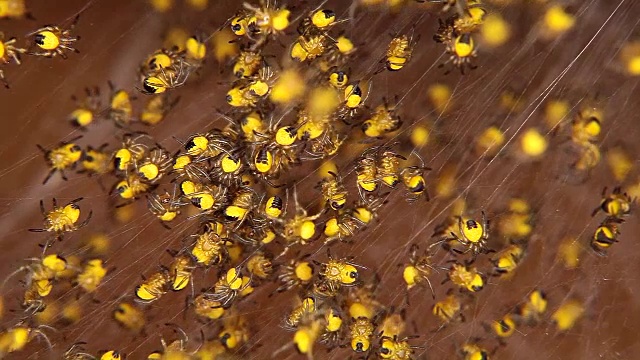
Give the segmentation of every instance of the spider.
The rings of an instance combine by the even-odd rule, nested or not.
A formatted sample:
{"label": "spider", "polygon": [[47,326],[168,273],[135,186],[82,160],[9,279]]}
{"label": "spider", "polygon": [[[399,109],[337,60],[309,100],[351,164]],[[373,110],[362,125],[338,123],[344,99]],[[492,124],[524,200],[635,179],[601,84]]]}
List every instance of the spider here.
{"label": "spider", "polygon": [[[15,47],[16,38],[13,37],[5,41],[5,36],[3,32],[0,32],[0,64],[9,64],[13,60],[17,65],[21,65],[19,54],[25,53],[26,49]],[[3,70],[0,69],[0,79],[3,83],[6,88],[9,88],[9,84],[5,79]]]}
{"label": "spider", "polygon": [[477,56],[477,48],[470,34],[461,34],[456,37],[447,43],[446,49],[446,53],[450,55],[450,56],[447,62],[451,62],[454,66],[459,68],[463,75],[466,66],[473,70],[478,67],[470,62]]}
{"label": "spider", "polygon": [[228,308],[236,297],[251,285],[251,279],[242,275],[239,267],[237,268],[230,268],[225,275],[221,276],[214,286],[212,293],[206,293],[214,300],[219,302],[223,308]]}
{"label": "spider", "polygon": [[406,284],[406,302],[408,303],[408,293],[410,289],[416,286],[422,286],[426,283],[430,289],[433,299],[435,299],[435,293],[429,277],[435,269],[431,264],[431,256],[427,251],[422,255],[418,254],[419,246],[416,244],[412,244],[409,251],[410,256],[409,263],[404,265],[403,278]]}
{"label": "spider", "polygon": [[309,254],[304,256],[299,260],[291,259],[287,264],[283,266],[281,272],[278,276],[278,279],[281,284],[276,291],[281,292],[294,288],[298,286],[303,287],[309,284],[313,278],[314,274],[314,266],[308,261],[304,261],[310,256]]}
{"label": "spider", "polygon": [[59,26],[47,25],[27,35],[29,37],[33,36],[35,45],[39,48],[45,51],[39,52],[29,52],[30,55],[42,56],[52,58],[59,54],[64,59],[68,58],[64,52],[66,50],[73,51],[77,53],[80,52],[71,45],[81,38],[78,36],[72,36],[71,33],[77,23],[79,16],[76,16],[69,29],[63,29]]}
{"label": "spider", "polygon": [[304,245],[310,242],[312,238],[316,235],[316,226],[315,221],[325,212],[323,210],[316,214],[312,215],[308,215],[307,210],[299,204],[296,191],[294,187],[295,216],[286,220],[280,219],[277,220],[282,224],[282,229],[278,234],[285,240],[286,244],[284,250],[278,257],[284,256],[292,246],[297,244]]}
{"label": "spider", "polygon": [[[443,63],[439,65],[440,68],[451,62],[454,67],[458,67],[463,75],[467,67],[472,70],[478,67],[472,64],[472,60],[477,56],[477,46],[471,34],[467,33],[462,33],[460,34],[455,30],[453,21],[447,20],[446,22],[440,21],[440,26],[435,35],[434,34],[434,39],[436,42],[445,44],[445,56],[449,54],[449,58]],[[452,70],[450,69],[444,73],[447,74]]]}
{"label": "spider", "polygon": [[465,218],[458,216],[458,220],[459,236],[452,231],[450,233],[451,237],[445,238],[431,245],[430,247],[443,243],[447,245],[450,240],[455,240],[467,248],[463,251],[448,246],[449,250],[459,254],[465,254],[469,252],[473,252],[473,258],[467,265],[473,262],[479,253],[485,253],[495,252],[487,247],[487,242],[489,235],[489,222],[486,218],[484,211],[482,211],[482,224],[473,219]]}
{"label": "spider", "polygon": [[361,215],[355,211],[357,210],[347,209],[337,215],[327,220],[325,224],[324,233],[326,237],[325,244],[338,240],[344,242],[348,242],[354,235],[358,231],[367,224],[357,217]]}
{"label": "spider", "polygon": [[140,67],[139,72],[143,78],[159,74],[162,68],[170,68],[174,64],[180,61],[183,54],[175,47],[168,50],[163,48],[156,51],[152,54],[145,60]]}
{"label": "spider", "polygon": [[166,223],[172,221],[180,212],[180,208],[186,204],[180,201],[179,196],[176,196],[176,186],[172,194],[166,191],[164,194],[152,194],[147,197],[149,210],[159,219],[164,227],[170,229]]}
{"label": "spider", "polygon": [[152,184],[158,182],[158,180],[172,168],[173,160],[167,151],[161,148],[154,148],[149,153],[140,163],[136,165],[138,173],[144,180]]}
{"label": "spider", "polygon": [[82,197],[73,200],[63,206],[59,207],[55,198],[52,200],[53,204],[53,209],[49,211],[45,210],[43,199],[40,202],[40,209],[44,219],[44,227],[42,228],[28,229],[32,232],[55,232],[57,240],[62,240],[63,234],[67,232],[73,232],[87,225],[90,220],[92,215],[92,211],[90,211],[86,219],[78,224],[80,216],[80,207],[76,204],[83,199]]}
{"label": "spider", "polygon": [[143,89],[139,89],[143,94],[150,95],[163,93],[170,89],[173,89],[181,86],[185,84],[192,70],[187,68],[190,65],[181,59],[177,68],[173,66],[167,68],[161,67],[159,72],[155,75],[145,77],[143,80]]}
{"label": "spider", "polygon": [[367,268],[352,262],[353,258],[349,257],[340,259],[331,256],[329,248],[327,248],[328,261],[324,263],[313,260],[314,264],[319,267],[319,281],[314,286],[314,293],[322,297],[334,297],[342,287],[350,287],[360,285],[358,268],[363,269]]}

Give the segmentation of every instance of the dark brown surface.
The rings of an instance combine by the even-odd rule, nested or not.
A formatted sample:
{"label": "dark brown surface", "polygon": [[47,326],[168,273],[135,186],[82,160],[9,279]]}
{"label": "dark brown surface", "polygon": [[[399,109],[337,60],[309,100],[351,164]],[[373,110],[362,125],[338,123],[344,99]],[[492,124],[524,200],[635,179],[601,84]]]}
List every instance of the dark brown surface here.
{"label": "dark brown surface", "polygon": [[[434,123],[434,140],[421,153],[432,170],[428,179],[433,182],[446,163],[459,164],[458,190],[474,211],[484,209],[495,224],[511,196],[528,198],[536,212],[536,225],[526,259],[512,280],[492,280],[470,305],[464,323],[433,332],[440,323],[429,313],[433,303],[427,292],[413,292],[407,314],[422,336],[413,343],[425,347],[417,356],[432,359],[454,359],[456,346],[477,335],[491,348],[495,343],[481,325],[502,315],[537,286],[548,293],[552,313],[566,297],[576,297],[587,302],[587,314],[567,334],[558,334],[548,320],[534,328],[521,328],[494,356],[498,359],[632,359],[640,356],[640,342],[637,334],[640,321],[638,219],[635,212],[623,226],[620,242],[612,247],[608,257],[600,258],[588,249],[588,238],[599,222],[589,214],[598,203],[602,187],[616,184],[604,160],[584,185],[570,185],[563,182],[565,155],[561,149],[567,130],[553,138],[548,154],[538,163],[518,163],[509,144],[502,155],[491,162],[476,157],[467,146],[477,133],[490,124],[500,124],[510,138],[533,124],[543,127],[539,103],[548,94],[545,90],[567,65],[572,67],[550,93],[576,103],[584,97],[599,96],[605,107],[603,150],[622,143],[638,159],[637,79],[625,77],[613,70],[618,48],[633,32],[640,9],[633,1],[626,1],[603,27],[618,2],[601,0],[579,5],[577,28],[557,43],[545,43],[535,39],[533,25],[543,12],[541,5],[518,6],[505,10],[505,16],[515,27],[511,45],[495,51],[480,51],[478,69],[463,77],[432,67],[443,49],[430,39],[437,26],[436,15],[414,9],[392,16],[383,11],[361,13],[347,25],[348,33],[362,45],[364,62],[352,67],[360,75],[374,71],[388,39],[387,32],[408,31],[410,22],[421,19],[416,31],[423,34],[410,64],[402,72],[376,74],[369,105],[376,105],[381,97],[406,96],[400,111],[406,122],[399,137],[404,140],[412,123],[419,120]],[[5,66],[5,73],[13,89],[0,92],[0,227],[3,231],[0,274],[7,274],[20,266],[23,258],[39,256],[42,235],[27,232],[28,228],[40,226],[38,200],[55,197],[63,201],[83,195],[82,209],[92,209],[94,213],[90,226],[68,237],[53,250],[68,256],[90,232],[104,231],[112,238],[112,251],[105,261],[112,270],[94,296],[98,304],[83,296],[85,315],[79,323],[50,334],[56,355],[75,341],[86,341],[90,350],[118,348],[135,360],[160,347],[158,335],[173,336],[163,323],[176,322],[196,340],[201,324],[182,319],[183,293],[170,293],[146,308],[148,338],[136,337],[120,329],[109,315],[119,299],[131,296],[141,274],[153,272],[157,264],[171,261],[164,249],[179,248],[190,224],[184,223],[167,232],[139,203],[133,222],[117,225],[109,216],[113,197],[102,190],[96,181],[70,172],[68,183],[56,176],[45,186],[41,184],[47,170],[35,143],[48,147],[79,134],[64,120],[73,106],[71,94],[80,95],[85,86],[100,85],[106,95],[108,79],[119,87],[133,88],[138,62],[160,45],[167,25],[186,24],[189,28],[212,32],[236,11],[235,1],[217,2],[201,15],[183,7],[166,16],[153,13],[144,1],[67,1],[30,1],[36,21],[1,21],[0,29],[10,36],[21,36],[43,24],[69,21],[84,8],[77,29],[79,54],[70,54],[69,60],[28,58],[21,67]],[[353,246],[334,246],[332,253],[355,256],[356,262],[369,268],[362,272],[369,278],[375,270],[382,278],[380,297],[383,303],[401,306],[403,285],[398,264],[405,260],[409,243],[429,244],[432,230],[448,213],[451,200],[436,199],[409,205],[394,193],[377,224],[358,236]],[[218,65],[210,58],[202,80],[176,91],[183,98],[162,124],[150,131],[171,152],[179,146],[171,137],[181,138],[210,127],[217,119],[214,109],[222,104],[227,78],[218,75]],[[275,287],[269,283],[240,304],[241,313],[250,317],[254,332],[247,358],[265,359],[292,337],[278,326],[293,302],[287,294],[266,297]],[[426,87],[439,80],[455,88],[453,111],[439,118],[426,101]],[[555,258],[560,239],[570,235],[579,237],[584,249],[580,269],[565,271]],[[498,110],[498,94],[505,88],[523,90],[524,110],[508,114]],[[113,125],[104,120],[84,134],[81,144],[116,143]],[[18,312],[5,314],[1,325],[9,327],[19,320],[19,286],[15,280],[5,296],[5,307]],[[47,358],[47,350],[32,343],[25,352],[8,358]],[[328,354],[318,345],[315,359],[342,358],[351,355],[343,349]],[[198,273],[196,289],[212,283],[215,274]],[[355,154],[345,149],[336,160],[344,169]],[[302,190],[303,203],[312,204],[316,195]],[[279,358],[303,358],[290,349],[280,354]],[[314,185],[315,177],[304,178],[301,189]],[[440,299],[449,287],[437,286],[437,294]],[[207,335],[216,335],[215,326],[204,328]],[[296,14],[315,5],[299,4]],[[284,50],[275,46],[270,51],[280,57]],[[442,274],[431,281],[439,285]],[[105,178],[108,188],[114,179]]]}

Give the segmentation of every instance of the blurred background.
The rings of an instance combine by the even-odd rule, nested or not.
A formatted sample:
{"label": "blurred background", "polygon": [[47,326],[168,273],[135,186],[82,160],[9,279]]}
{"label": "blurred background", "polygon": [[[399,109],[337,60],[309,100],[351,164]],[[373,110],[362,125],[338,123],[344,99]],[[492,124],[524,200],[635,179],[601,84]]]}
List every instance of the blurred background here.
{"label": "blurred background", "polygon": [[[348,244],[335,244],[330,251],[339,256],[353,256],[365,280],[379,275],[378,300],[388,308],[405,309],[409,335],[418,335],[414,358],[451,359],[460,357],[459,346],[476,338],[499,359],[634,359],[640,355],[637,332],[640,321],[640,250],[637,212],[633,211],[620,228],[619,241],[601,258],[588,245],[604,215],[590,216],[601,200],[602,188],[620,186],[629,191],[638,183],[638,81],[624,61],[625,47],[636,39],[640,5],[632,0],[552,1],[485,0],[488,14],[499,14],[510,28],[504,44],[495,45],[488,34],[478,37],[477,69],[446,73],[444,46],[433,41],[443,5],[408,2],[397,8],[338,1],[278,2],[292,10],[292,17],[304,16],[319,6],[333,9],[344,22],[340,27],[359,49],[349,65],[353,79],[371,79],[371,91],[365,103],[372,109],[384,100],[398,99],[403,126],[385,141],[397,141],[405,156],[415,150],[430,168],[426,183],[432,199],[408,204],[399,192],[390,195],[377,220]],[[29,319],[32,327],[45,322],[57,330],[44,329],[54,348],[33,340],[23,352],[7,355],[8,359],[57,358],[73,344],[83,341],[88,352],[117,348],[131,359],[143,359],[152,351],[161,349],[160,335],[169,341],[177,336],[165,323],[175,323],[189,335],[189,349],[197,349],[202,332],[207,339],[217,336],[221,322],[203,324],[184,308],[187,291],[166,293],[160,300],[142,307],[146,319],[145,334],[128,333],[111,316],[118,303],[132,300],[136,284],[172,259],[165,249],[180,250],[195,227],[184,215],[167,231],[147,209],[145,199],[116,211],[119,200],[111,191],[116,177],[90,177],[70,171],[66,182],[57,173],[45,186],[41,183],[49,171],[36,143],[48,149],[82,134],[79,144],[115,148],[125,130],[102,118],[85,131],[73,128],[67,118],[75,106],[72,96],[83,97],[84,88],[99,86],[105,107],[110,83],[135,95],[135,110],[139,112],[147,98],[137,90],[139,63],[162,45],[169,28],[182,27],[190,33],[214,34],[243,7],[238,1],[210,1],[202,11],[178,0],[169,11],[159,13],[147,0],[27,1],[33,19],[3,19],[0,28],[6,38],[17,37],[22,45],[26,34],[46,24],[69,26],[77,14],[81,15],[73,32],[81,37],[69,59],[22,56],[23,64],[2,66],[11,88],[0,92],[0,225],[2,229],[0,275],[7,276],[24,264],[27,258],[40,258],[45,235],[26,231],[43,225],[38,204],[43,198],[47,209],[53,196],[62,204],[81,196],[82,219],[89,209],[94,213],[88,226],[55,243],[50,251],[66,257],[86,251],[88,238],[103,233],[109,240],[103,259],[109,271],[99,288],[89,296],[72,287],[54,291],[46,303],[55,310],[49,319]],[[437,225],[445,221],[461,198],[467,202],[466,214],[478,218],[483,210],[491,222],[490,247],[499,250],[509,243],[496,226],[509,216],[509,198],[524,198],[531,206],[533,228],[523,261],[511,278],[489,277],[485,289],[465,299],[464,322],[441,326],[441,321],[430,313],[434,302],[444,298],[452,283],[441,285],[447,271],[432,274],[436,300],[424,289],[413,290],[406,305],[401,264],[408,262],[411,243],[427,248]],[[161,123],[151,128],[135,122],[130,130],[144,130],[173,154],[188,135],[227,125],[215,109],[229,110],[223,98],[233,80],[228,65],[208,56],[200,73],[174,93],[181,99]],[[295,303],[293,293],[273,294],[277,285],[265,283],[236,305],[239,314],[247,317],[251,329],[248,342],[231,356],[254,359],[279,358],[305,358],[292,347],[280,349],[293,338],[280,324]],[[601,160],[590,172],[575,173],[575,150],[569,146],[571,120],[586,106],[602,109]],[[514,309],[534,288],[545,291],[550,307],[537,326],[519,326],[501,347],[486,326]],[[321,161],[309,162],[284,176],[288,185],[296,184],[299,200],[313,214],[320,209],[317,170]],[[411,60],[402,71],[375,73],[393,35],[413,32],[417,41]],[[22,275],[9,279],[3,290],[2,329],[7,329],[26,317],[21,307]],[[573,327],[560,333],[550,318],[563,302],[576,298],[586,310]],[[476,138],[492,125],[504,131],[504,146],[495,157],[484,156],[475,149]],[[367,145],[354,141],[344,146],[333,159],[349,184],[355,182],[350,166]],[[567,32],[549,35],[544,22],[550,8],[559,5],[576,21]],[[522,135],[536,128],[549,143],[545,153],[534,158],[522,153]],[[286,69],[289,45],[296,31],[292,29],[268,47],[269,61]],[[570,104],[561,126],[549,126],[547,108],[552,99]],[[321,240],[292,249],[286,259],[312,253],[312,259],[327,260]],[[314,351],[315,359],[357,358],[347,347],[328,352],[319,344]],[[212,286],[218,274],[214,270],[194,273],[195,290]],[[612,153],[625,155],[631,164],[623,176],[612,173]],[[417,146],[409,139],[417,126],[429,130],[428,143]],[[60,310],[76,301],[82,316],[71,322]],[[563,258],[563,243],[576,250],[578,265],[573,268]],[[475,265],[487,275],[491,270],[490,256],[480,256]],[[451,258],[440,251],[435,259],[441,267]]]}

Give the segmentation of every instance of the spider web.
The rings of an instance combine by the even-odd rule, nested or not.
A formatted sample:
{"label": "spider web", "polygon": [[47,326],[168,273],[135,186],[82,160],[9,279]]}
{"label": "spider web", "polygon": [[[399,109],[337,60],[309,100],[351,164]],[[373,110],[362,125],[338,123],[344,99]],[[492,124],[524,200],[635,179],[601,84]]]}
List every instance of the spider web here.
{"label": "spider web", "polygon": [[[416,335],[416,358],[453,359],[459,346],[478,337],[489,350],[498,344],[484,326],[510,311],[534,289],[544,289],[549,299],[549,314],[535,327],[521,326],[494,355],[500,359],[624,359],[640,353],[634,333],[640,322],[638,304],[638,244],[633,241],[638,229],[635,212],[622,227],[620,239],[603,259],[590,251],[588,242],[600,219],[589,214],[599,201],[602,187],[617,185],[606,165],[606,150],[621,145],[638,161],[636,105],[632,100],[638,95],[638,79],[623,76],[617,69],[620,47],[636,37],[638,5],[628,0],[565,3],[576,16],[576,28],[554,41],[541,41],[537,24],[546,6],[534,1],[502,7],[490,2],[488,11],[501,13],[512,26],[512,40],[499,49],[480,48],[476,69],[461,77],[455,71],[447,75],[437,66],[447,59],[442,47],[429,40],[437,28],[438,10],[412,7],[395,14],[383,9],[365,11],[332,1],[324,5],[348,19],[343,28],[357,43],[362,61],[351,66],[359,78],[369,78],[379,67],[391,34],[409,32],[415,22],[415,32],[421,35],[410,63],[401,72],[375,75],[367,103],[371,108],[396,95],[404,125],[385,141],[400,141],[405,156],[415,150],[432,170],[427,175],[429,192],[451,165],[456,171],[456,195],[407,204],[398,190],[390,193],[378,219],[349,244],[335,244],[330,251],[339,256],[353,256],[365,280],[380,275],[378,297],[387,307],[399,309],[405,306],[401,264],[408,260],[411,243],[426,248],[432,241],[433,229],[450,215],[455,199],[465,199],[470,216],[484,210],[493,225],[505,216],[508,198],[526,198],[534,211],[534,229],[522,264],[511,279],[489,277],[486,288],[465,301],[465,322],[440,328],[440,321],[430,314],[433,302],[427,289],[412,291],[405,309],[409,335]],[[83,215],[90,208],[94,213],[90,225],[56,243],[50,251],[66,256],[85,253],[84,240],[92,233],[106,233],[112,250],[103,258],[110,272],[94,295],[81,295],[76,288],[54,293],[51,300],[63,303],[79,296],[84,317],[74,325],[53,324],[59,332],[48,333],[54,349],[32,343],[14,358],[39,358],[64,352],[73,343],[84,341],[88,350],[117,349],[137,359],[161,347],[158,334],[170,340],[176,337],[164,323],[176,323],[190,335],[190,348],[196,348],[201,328],[207,337],[217,336],[219,323],[204,325],[183,314],[185,293],[170,293],[145,308],[147,336],[126,336],[110,315],[120,301],[131,301],[134,287],[146,276],[171,260],[165,249],[179,249],[196,228],[183,217],[167,231],[139,201],[132,220],[122,224],[113,217],[114,196],[108,193],[114,178],[98,180],[70,172],[65,183],[56,174],[47,185],[40,184],[48,171],[35,143],[50,148],[61,140],[83,135],[82,145],[117,144],[113,124],[101,120],[84,132],[72,129],[65,119],[74,106],[70,95],[81,95],[83,87],[99,85],[105,98],[107,80],[124,89],[134,89],[138,63],[159,46],[168,26],[181,25],[190,30],[215,31],[238,10],[235,1],[212,4],[203,14],[179,7],[165,16],[153,13],[143,1],[70,1],[33,4],[32,12],[38,21],[4,21],[4,34],[18,37],[44,24],[68,24],[78,13],[79,54],[70,54],[68,60],[27,58],[21,66],[3,67],[12,89],[0,95],[4,131],[0,135],[0,225],[3,229],[1,274],[8,274],[24,264],[23,258],[40,257],[42,236],[25,231],[41,224],[37,201],[57,197],[60,203],[82,196]],[[603,160],[584,183],[571,183],[564,144],[568,141],[569,129],[544,133],[551,144],[543,157],[535,162],[518,157],[519,138],[529,127],[544,129],[543,106],[551,98],[569,99],[576,112],[582,102],[597,97],[605,111],[602,140]],[[223,105],[230,78],[218,71],[224,67],[209,59],[199,81],[176,90],[182,99],[161,124],[147,131],[172,153],[181,146],[174,138],[185,139],[192,133],[226,125],[214,110]],[[266,283],[238,305],[238,314],[250,318],[251,332],[246,358],[266,359],[291,341],[292,335],[281,328],[282,320],[295,303],[291,292],[269,296],[276,287]],[[302,204],[312,213],[320,206],[316,190],[318,161],[288,176],[295,184]],[[569,332],[558,334],[549,316],[564,300],[576,298],[586,305],[585,315]],[[507,143],[497,156],[490,158],[473,153],[471,143],[490,124],[504,129]],[[19,297],[24,289],[16,277],[3,290],[6,310],[1,325],[7,329],[23,318]],[[575,237],[582,251],[580,268],[568,271],[556,257],[561,239]],[[333,158],[347,182],[355,182],[350,165],[365,146],[351,143]],[[453,93],[446,111],[436,111],[427,99],[427,88],[436,83],[448,84]],[[416,125],[429,126],[432,138],[424,148],[413,148],[407,139]],[[292,249],[289,257],[311,253],[314,259],[325,260],[326,247],[317,243]],[[514,91],[522,107],[505,110],[498,105],[504,90]],[[195,273],[196,289],[212,286],[218,274],[214,270]],[[315,359],[343,358],[354,355],[345,349],[326,352],[317,344]],[[452,284],[441,285],[445,270],[431,276],[439,301]],[[319,6],[317,2],[296,4],[294,17]],[[486,256],[479,256],[474,265],[486,273],[492,267]],[[274,44],[270,49],[277,62],[289,50]],[[277,354],[282,358],[299,358],[292,346]],[[451,257],[440,250],[435,264],[444,266]],[[492,227],[490,245],[505,246]],[[145,96],[137,93],[139,107]],[[103,16],[116,10],[119,16]]]}

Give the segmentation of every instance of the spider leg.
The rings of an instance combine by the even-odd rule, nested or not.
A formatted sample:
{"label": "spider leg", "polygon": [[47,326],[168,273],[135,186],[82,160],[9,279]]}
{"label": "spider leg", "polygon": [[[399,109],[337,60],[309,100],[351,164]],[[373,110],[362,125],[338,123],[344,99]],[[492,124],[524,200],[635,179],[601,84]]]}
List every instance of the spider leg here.
{"label": "spider leg", "polygon": [[473,261],[467,260],[465,260],[464,263],[465,267],[468,267],[473,264]]}
{"label": "spider leg", "polygon": [[42,253],[42,258],[46,257],[45,256],[45,255],[47,248],[51,246],[50,242],[51,242],[49,238],[44,245],[41,247],[43,248]]}
{"label": "spider leg", "polygon": [[172,230],[172,228],[163,221],[160,221],[161,225],[166,229],[168,230]]}
{"label": "spider leg", "polygon": [[[41,338],[46,342],[48,349],[52,350],[53,346],[51,342],[45,333],[38,329],[32,329],[32,332],[36,334],[37,336]],[[37,326],[39,327],[44,327],[51,330],[52,328],[48,326],[44,325]]]}
{"label": "spider leg", "polygon": [[478,252],[474,251],[472,256],[471,260],[470,260],[467,262],[465,262],[467,265],[468,266],[474,263],[477,257]]}
{"label": "spider leg", "polygon": [[82,198],[84,197],[80,197],[78,198],[77,198],[69,202],[68,204],[73,204],[78,202],[84,199]]}
{"label": "spider leg", "polygon": [[432,244],[427,248],[427,251],[430,251],[431,248],[435,246],[439,245],[445,242],[450,239],[444,238],[446,239],[443,239]]}
{"label": "spider leg", "polygon": [[44,202],[41,198],[39,205],[40,203],[40,210],[42,214],[42,215],[46,217],[47,213],[44,206]]}
{"label": "spider leg", "polygon": [[432,295],[432,299],[435,300],[435,292],[433,288],[432,284],[429,278],[425,276],[424,278],[426,281],[428,285]]}
{"label": "spider leg", "polygon": [[28,269],[28,267],[27,266],[23,266],[13,272],[7,276],[0,287],[0,289],[3,289],[9,279],[21,272]]}
{"label": "spider leg", "polygon": [[47,175],[43,181],[43,185],[47,183],[50,178],[52,177],[56,170],[57,169],[52,169]]}
{"label": "spider leg", "polygon": [[89,222],[92,216],[92,211],[90,211],[87,217],[77,228],[81,228],[87,225]]}
{"label": "spider leg", "polygon": [[485,254],[496,253],[496,250],[488,248],[486,248],[483,250]]}
{"label": "spider leg", "polygon": [[59,45],[59,49],[66,49],[71,51],[75,51],[76,49],[69,45],[67,45],[68,41],[64,40],[63,39],[63,43]]}
{"label": "spider leg", "polygon": [[[21,65],[21,61],[17,54],[13,53],[12,52],[11,56],[14,61],[17,65]],[[21,51],[21,53],[24,53],[24,51]],[[19,49],[22,50],[24,49]]]}
{"label": "spider leg", "polygon": [[[10,88],[9,84],[5,78],[4,73],[1,69],[0,71],[0,79],[5,87],[5,88],[9,89]],[[15,60],[15,55],[14,58]],[[19,65],[19,62],[18,63]]]}
{"label": "spider leg", "polygon": [[[448,275],[441,283],[441,285],[446,283],[446,282],[450,281],[450,277]],[[442,268],[445,269],[447,268]]]}

